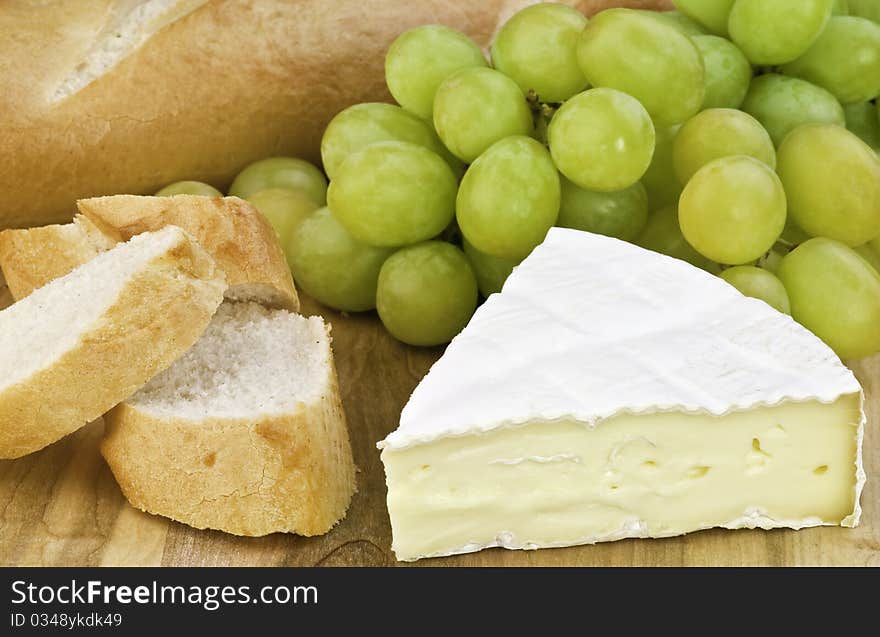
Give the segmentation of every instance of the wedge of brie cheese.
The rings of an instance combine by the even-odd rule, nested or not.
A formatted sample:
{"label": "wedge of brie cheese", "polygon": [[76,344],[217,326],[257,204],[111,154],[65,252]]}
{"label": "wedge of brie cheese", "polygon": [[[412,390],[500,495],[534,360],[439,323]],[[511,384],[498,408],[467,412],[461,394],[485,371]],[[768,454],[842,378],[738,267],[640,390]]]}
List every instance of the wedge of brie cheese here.
{"label": "wedge of brie cheese", "polygon": [[860,516],[859,497],[865,478],[860,459],[864,419],[861,387],[831,349],[806,329],[758,299],[745,297],[724,281],[686,263],[611,238],[554,227],[545,240],[511,275],[500,294],[492,295],[415,390],[402,413],[399,428],[379,444],[386,472],[394,551],[402,561],[494,548],[529,549],[575,545],[632,537],[664,537],[712,527],[757,528],[856,525]]}

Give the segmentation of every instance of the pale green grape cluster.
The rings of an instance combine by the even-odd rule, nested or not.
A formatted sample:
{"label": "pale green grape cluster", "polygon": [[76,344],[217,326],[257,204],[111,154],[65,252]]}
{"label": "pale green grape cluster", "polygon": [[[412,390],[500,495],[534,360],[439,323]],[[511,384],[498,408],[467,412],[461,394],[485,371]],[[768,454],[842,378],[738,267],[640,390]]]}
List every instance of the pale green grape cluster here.
{"label": "pale green grape cluster", "polygon": [[[229,192],[249,199],[275,227],[301,290],[334,309],[353,312],[375,309],[389,332],[404,343],[430,347],[450,341],[468,322],[479,300],[501,290],[507,277],[555,225],[614,237],[692,263],[802,323],[847,358],[880,351],[880,114],[880,9],[876,0],[675,0],[677,12],[607,9],[588,19],[566,4],[540,3],[518,12],[499,29],[487,56],[466,36],[445,26],[429,25],[407,30],[392,43],[385,58],[386,83],[397,104],[368,103],[351,106],[332,117],[320,145],[325,176],[309,163],[293,158],[268,158],[243,169]],[[162,191],[219,194],[206,184],[184,181]]]}
{"label": "pale green grape cluster", "polygon": [[[805,325],[845,357],[860,357],[880,351],[880,274],[880,106],[880,3],[870,0],[675,0],[676,7],[714,35],[689,34],[704,58],[706,92],[703,111],[672,130],[657,129],[657,149],[643,181],[649,193],[649,207],[654,211],[638,241],[641,245],[705,266],[694,255],[722,264],[721,276],[745,295],[759,298]],[[736,48],[750,63],[745,94],[740,98],[742,67],[729,52],[722,72],[722,44]],[[682,184],[681,196],[670,201]],[[682,249],[682,239],[693,252]]]}

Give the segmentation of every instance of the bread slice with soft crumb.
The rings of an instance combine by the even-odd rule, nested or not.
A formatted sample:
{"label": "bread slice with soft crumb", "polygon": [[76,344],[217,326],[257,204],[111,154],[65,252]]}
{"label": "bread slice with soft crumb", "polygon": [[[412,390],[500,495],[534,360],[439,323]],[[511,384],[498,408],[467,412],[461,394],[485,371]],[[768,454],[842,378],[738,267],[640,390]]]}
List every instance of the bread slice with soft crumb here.
{"label": "bread slice with soft crumb", "polygon": [[163,197],[117,195],[79,200],[77,204],[80,214],[69,224],[0,231],[0,264],[14,298],[20,299],[118,243],[144,232],[156,231],[169,225],[178,226],[194,236],[225,273],[228,286],[225,297],[236,300],[255,300],[269,306],[297,310],[299,303],[291,274],[271,224],[250,203],[235,197],[209,197],[190,195]]}
{"label": "bread slice with soft crumb", "polygon": [[355,489],[355,470],[332,357],[328,327],[319,316],[308,318],[282,310],[268,310],[254,303],[225,302],[198,343],[168,369],[107,415],[102,452],[129,502],[141,510],[168,517],[198,528],[209,528],[246,536],[260,536],[275,532],[292,532],[307,536],[325,533],[344,516]]}
{"label": "bread slice with soft crumb", "polygon": [[67,274],[56,279],[0,313],[0,458],[15,458],[42,448],[95,419],[136,391],[196,343],[222,301],[226,280],[211,258],[185,231],[173,226],[154,233],[145,233],[98,255]]}

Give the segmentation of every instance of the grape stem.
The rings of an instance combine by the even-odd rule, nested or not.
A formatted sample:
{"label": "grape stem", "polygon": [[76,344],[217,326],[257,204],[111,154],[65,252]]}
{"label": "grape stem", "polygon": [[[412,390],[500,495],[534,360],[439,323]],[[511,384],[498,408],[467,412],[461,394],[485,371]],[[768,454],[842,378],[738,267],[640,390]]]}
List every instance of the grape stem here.
{"label": "grape stem", "polygon": [[534,126],[538,140],[546,146],[547,144],[547,128],[552,117],[561,105],[561,103],[549,103],[541,102],[539,97],[535,91],[531,89],[526,93],[526,100],[529,107],[532,112],[534,121]]}

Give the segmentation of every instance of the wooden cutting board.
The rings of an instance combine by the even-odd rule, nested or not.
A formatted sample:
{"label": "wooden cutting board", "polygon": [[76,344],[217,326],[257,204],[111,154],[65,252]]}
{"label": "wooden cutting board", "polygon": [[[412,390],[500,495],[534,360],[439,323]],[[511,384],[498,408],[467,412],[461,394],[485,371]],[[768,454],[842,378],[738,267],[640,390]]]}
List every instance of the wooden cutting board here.
{"label": "wooden cutting board", "polygon": [[[321,314],[333,325],[334,349],[358,472],[358,490],[346,518],[326,536],[309,538],[278,534],[262,538],[241,538],[214,531],[203,531],[135,510],[127,504],[97,449],[104,425],[97,421],[42,451],[14,461],[0,461],[0,565],[246,565],[269,566],[354,565],[399,566],[390,550],[391,536],[385,498],[384,474],[375,444],[395,428],[402,405],[441,351],[409,348],[389,338],[374,315],[342,316],[304,299],[304,312]],[[864,452],[869,481],[861,500],[865,512],[857,529],[821,528],[792,531],[711,530],[663,540],[627,540],[589,546],[525,552],[494,549],[473,554],[417,562],[421,565],[511,566],[534,565],[558,566],[801,565],[880,565],[880,491],[875,480],[880,474],[880,355],[852,365],[866,391],[868,420]],[[0,286],[0,308],[9,303],[7,292]]]}

